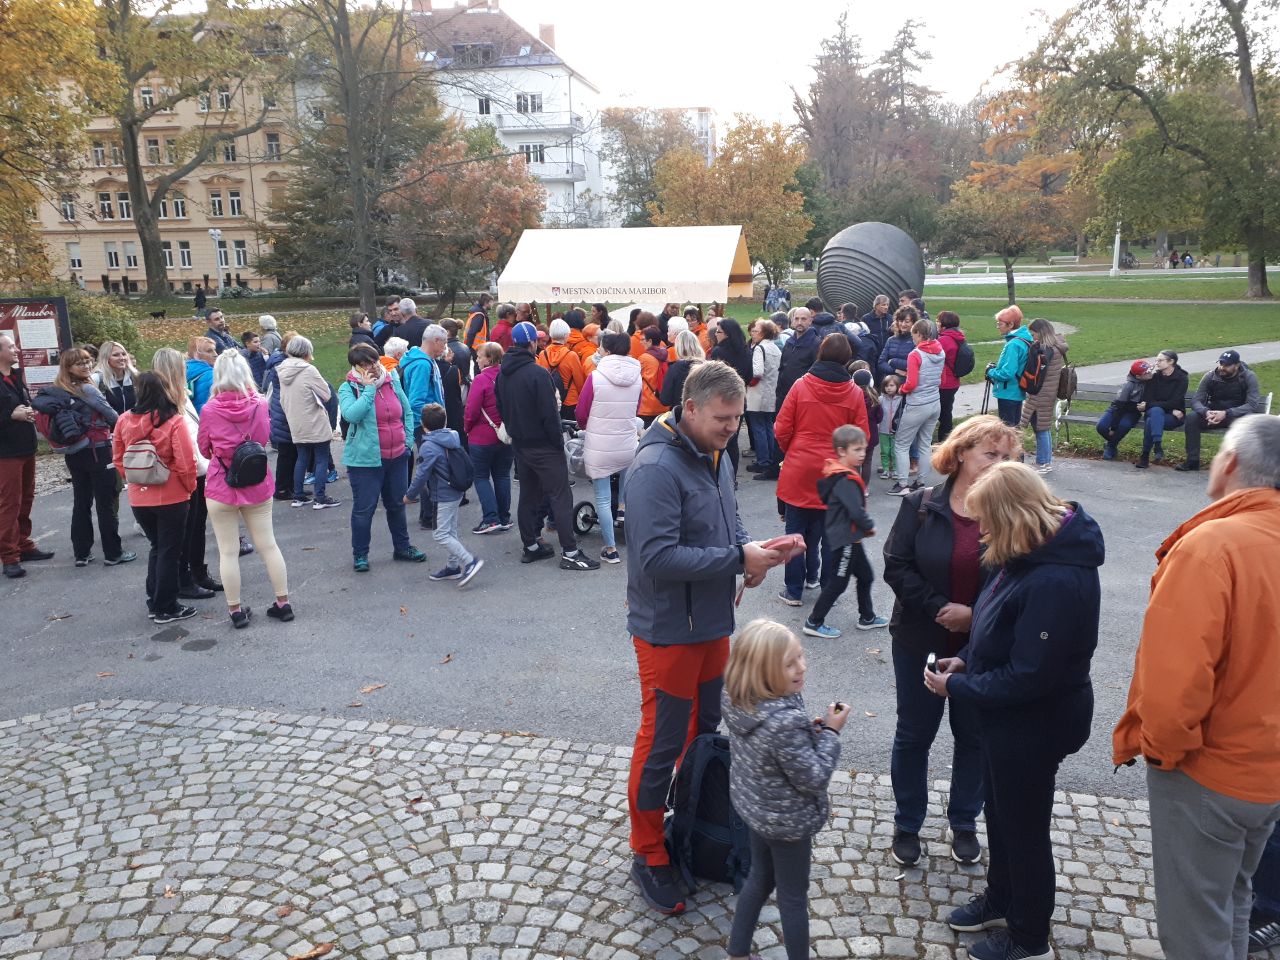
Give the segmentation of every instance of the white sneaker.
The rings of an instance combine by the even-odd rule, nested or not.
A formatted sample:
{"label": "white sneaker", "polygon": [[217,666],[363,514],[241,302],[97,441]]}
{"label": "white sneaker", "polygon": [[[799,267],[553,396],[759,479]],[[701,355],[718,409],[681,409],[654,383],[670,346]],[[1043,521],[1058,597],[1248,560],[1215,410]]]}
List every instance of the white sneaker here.
{"label": "white sneaker", "polygon": [[1039,464],[1035,469],[1037,473],[1043,476],[1052,472],[1053,468],[1051,463]]}

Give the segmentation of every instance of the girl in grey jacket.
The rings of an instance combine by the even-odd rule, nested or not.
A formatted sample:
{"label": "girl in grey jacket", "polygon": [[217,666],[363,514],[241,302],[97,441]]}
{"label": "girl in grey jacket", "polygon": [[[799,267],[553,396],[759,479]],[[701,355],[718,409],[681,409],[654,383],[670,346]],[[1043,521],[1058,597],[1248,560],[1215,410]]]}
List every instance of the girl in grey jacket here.
{"label": "girl in grey jacket", "polygon": [[803,649],[797,637],[785,627],[769,620],[755,620],[742,629],[731,648],[722,695],[722,714],[728,728],[731,752],[730,798],[734,808],[751,830],[751,868],[738,899],[728,949],[731,960],[745,960],[750,954],[751,941],[762,907],[775,887],[788,960],[805,960],[809,955],[807,895],[813,835],[827,822],[829,807],[826,789],[840,756],[839,734],[849,713],[843,704],[833,704],[823,718],[808,718],[801,694],[806,668]]}

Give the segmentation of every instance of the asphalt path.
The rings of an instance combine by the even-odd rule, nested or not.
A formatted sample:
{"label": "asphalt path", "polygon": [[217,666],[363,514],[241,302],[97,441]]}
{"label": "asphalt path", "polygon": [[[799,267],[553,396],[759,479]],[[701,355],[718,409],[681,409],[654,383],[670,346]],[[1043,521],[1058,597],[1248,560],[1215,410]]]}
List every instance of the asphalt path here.
{"label": "asphalt path", "polygon": [[[357,575],[350,568],[348,490],[345,479],[329,490],[344,503],[324,512],[275,504],[276,534],[287,560],[296,621],[285,626],[262,616],[272,597],[259,557],[244,558],[245,599],[258,614],[248,630],[231,630],[220,599],[197,602],[203,615],[162,629],[146,619],[143,594],[145,540],[126,528],[125,545],[143,555],[135,564],[74,569],[67,537],[71,492],[66,487],[38,497],[33,516],[40,545],[58,550],[54,560],[30,565],[27,579],[1,582],[0,716],[8,718],[100,699],[145,699],[407,722],[475,730],[522,731],[583,741],[629,744],[636,730],[639,697],[631,642],[625,630],[625,564],[582,573],[561,571],[552,560],[521,566],[517,533],[464,538],[487,565],[467,589],[425,579],[444,559],[427,532],[414,530],[414,542],[430,554],[426,565],[394,563],[382,514],[375,516],[371,574]],[[1063,459],[1050,479],[1060,496],[1081,502],[1103,527],[1107,545],[1101,638],[1093,666],[1097,700],[1093,737],[1083,752],[1064,763],[1062,788],[1119,797],[1142,793],[1141,774],[1126,770],[1114,776],[1109,761],[1109,730],[1122,711],[1156,547],[1171,528],[1205,504],[1205,474],[1187,476],[1159,467],[1140,473],[1127,464]],[[838,697],[854,708],[844,755],[851,769],[887,773],[894,722],[894,685],[888,632],[848,630],[839,641],[806,640],[810,670],[807,696],[813,708]],[[738,498],[751,535],[766,539],[781,532],[771,483],[754,482],[744,473]],[[808,609],[785,607],[778,599],[780,570],[743,599],[740,623],[766,616],[799,628]],[[876,479],[870,510],[886,534],[900,505]],[[851,589],[828,620],[838,627],[852,627],[857,613]],[[934,750],[934,775],[947,777],[949,748]],[[878,611],[889,614],[891,593],[878,581],[874,593]],[[462,510],[466,530],[480,517],[474,504]],[[596,554],[601,544],[596,530],[583,543]],[[574,498],[587,498],[589,485],[578,479]],[[872,546],[873,567],[879,572],[878,538]]]}

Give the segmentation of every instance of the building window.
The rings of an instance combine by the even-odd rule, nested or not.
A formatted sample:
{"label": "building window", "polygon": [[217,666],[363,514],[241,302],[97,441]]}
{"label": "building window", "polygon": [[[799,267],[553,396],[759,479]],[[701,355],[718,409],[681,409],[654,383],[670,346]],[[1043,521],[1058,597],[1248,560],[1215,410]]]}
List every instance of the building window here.
{"label": "building window", "polygon": [[132,219],[130,198],[128,192],[118,192],[116,196],[119,215],[119,219],[124,220],[128,220]]}
{"label": "building window", "polygon": [[312,119],[317,122],[325,122],[325,112],[323,107],[314,104],[310,106],[309,111]]}
{"label": "building window", "polygon": [[106,242],[104,246],[107,264],[108,269],[120,269],[120,263],[118,245],[114,242]]}
{"label": "building window", "polygon": [[516,97],[516,112],[522,114],[537,113],[542,113],[542,95],[538,93],[519,93]]}
{"label": "building window", "polygon": [[491,115],[491,101],[489,97],[480,97],[478,100],[478,104],[477,111],[479,115]]}
{"label": "building window", "polygon": [[192,255],[190,242],[186,241],[178,241],[179,253],[179,259],[180,267],[188,269],[192,267]]}
{"label": "building window", "polygon": [[214,217],[224,217],[224,209],[221,191],[209,191],[209,216]]}
{"label": "building window", "polygon": [[523,143],[519,145],[519,149],[527,163],[541,163],[545,162],[545,145],[541,143]]}
{"label": "building window", "polygon": [[247,241],[243,240],[233,240],[235,267],[248,267]]}
{"label": "building window", "polygon": [[276,133],[268,133],[265,137],[265,143],[266,147],[265,154],[266,159],[271,160],[277,160],[281,159],[281,152],[280,135]]}
{"label": "building window", "polygon": [[114,142],[110,144],[111,162],[112,166],[119,166],[123,165],[123,155],[121,145]]}
{"label": "building window", "polygon": [[226,141],[223,145],[222,150],[223,162],[230,163],[236,162],[237,158],[236,146],[234,141]]}
{"label": "building window", "polygon": [[62,193],[60,196],[60,209],[63,220],[72,221],[76,220],[76,198],[75,194],[69,193]]}
{"label": "building window", "polygon": [[172,245],[170,241],[161,241],[162,253],[165,265],[167,269],[172,269],[174,265]]}
{"label": "building window", "polygon": [[186,198],[184,194],[178,193],[172,194],[173,204],[173,216],[177,219],[187,219],[186,202]]}
{"label": "building window", "polygon": [[262,105],[264,110],[273,110],[278,109],[278,103],[276,95],[272,92],[267,91],[263,91],[262,98]]}
{"label": "building window", "polygon": [[494,46],[489,43],[479,43],[477,44],[457,44],[453,45],[454,62],[458,65],[468,65],[472,66],[492,63],[494,59]]}
{"label": "building window", "polygon": [[177,150],[176,139],[172,138],[165,138],[165,162],[169,164],[177,164]]}
{"label": "building window", "polygon": [[93,142],[92,147],[93,166],[101,167],[106,165],[106,147],[104,143],[100,142]]}
{"label": "building window", "polygon": [[144,110],[151,109],[154,105],[155,100],[153,89],[149,86],[140,88],[140,97],[141,105]]}
{"label": "building window", "polygon": [[228,190],[229,215],[234,217],[238,217],[243,215],[241,196],[240,190]]}
{"label": "building window", "polygon": [[206,92],[203,92],[198,95],[198,111],[204,113],[209,112],[211,100],[210,94]]}
{"label": "building window", "polygon": [[97,194],[99,219],[105,219],[109,220],[115,217],[111,194],[108,192],[101,192]]}
{"label": "building window", "polygon": [[226,87],[219,87],[217,94],[219,110],[226,111],[231,108],[232,98],[230,89]]}
{"label": "building window", "polygon": [[224,239],[217,241],[217,255],[219,268],[225,268],[229,266],[228,244]]}
{"label": "building window", "polygon": [[148,163],[158,165],[161,161],[160,146],[160,142],[158,138],[148,138],[146,141],[146,152]]}
{"label": "building window", "polygon": [[173,103],[171,101],[173,94],[173,89],[166,87],[160,87],[160,95],[162,100],[169,104],[160,111],[166,113],[171,113],[175,112]]}
{"label": "building window", "polygon": [[124,242],[125,268],[138,268],[137,246],[136,242],[130,241]]}
{"label": "building window", "polygon": [[165,220],[169,218],[169,205],[168,198],[165,197],[160,199],[159,208],[158,219]]}
{"label": "building window", "polygon": [[66,245],[69,267],[72,270],[79,270],[83,269],[80,247],[79,242],[68,242]]}

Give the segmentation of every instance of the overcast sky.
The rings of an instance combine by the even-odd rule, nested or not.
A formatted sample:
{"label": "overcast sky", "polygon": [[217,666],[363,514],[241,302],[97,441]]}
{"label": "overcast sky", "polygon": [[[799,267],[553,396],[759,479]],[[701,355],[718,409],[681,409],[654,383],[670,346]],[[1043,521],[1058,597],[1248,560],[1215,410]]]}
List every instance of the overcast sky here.
{"label": "overcast sky", "polygon": [[[885,49],[906,15],[924,22],[923,47],[934,55],[924,67],[923,80],[949,100],[965,102],[975,96],[1003,64],[1028,52],[1038,34],[1044,11],[1056,16],[1070,7],[1068,0],[1041,0],[1026,8],[1013,4],[988,5],[960,0],[912,0],[908,3],[852,3],[847,0],[804,0],[800,3],[754,0],[652,0],[641,3],[603,2],[599,0],[500,0],[501,7],[535,34],[539,23],[555,24],[557,50],[566,61],[602,90],[602,105],[669,106],[713,106],[723,127],[735,112],[749,112],[766,119],[793,122],[790,87],[807,88],[820,39],[833,33],[837,16],[848,9],[850,32],[861,37],[864,56],[872,60]],[[437,0],[437,9],[448,5],[448,0]]]}

